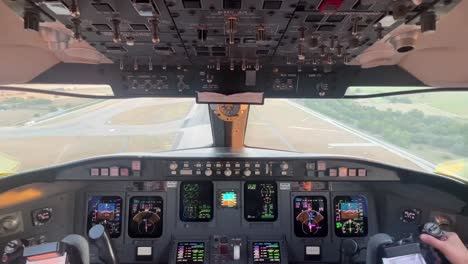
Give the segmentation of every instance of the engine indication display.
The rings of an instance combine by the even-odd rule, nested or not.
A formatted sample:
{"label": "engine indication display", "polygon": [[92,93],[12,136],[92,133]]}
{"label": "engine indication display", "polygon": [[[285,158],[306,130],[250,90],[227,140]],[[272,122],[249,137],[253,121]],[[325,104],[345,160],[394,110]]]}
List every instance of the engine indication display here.
{"label": "engine indication display", "polygon": [[210,221],[213,217],[213,184],[210,182],[182,182],[180,189],[180,218],[182,221],[193,222],[206,222]]}
{"label": "engine indication display", "polygon": [[293,201],[294,215],[294,229],[296,236],[301,237],[323,237],[327,236],[328,231],[327,218],[327,213],[326,198],[322,196],[296,196]]}
{"label": "engine indication display", "polygon": [[363,237],[367,235],[368,231],[368,214],[367,201],[364,196],[359,195],[357,196],[337,196],[334,198],[335,212],[335,234],[339,237]]}
{"label": "engine indication display", "polygon": [[109,234],[111,238],[116,238],[120,236],[121,232],[121,227],[122,223],[121,218],[122,198],[118,196],[92,196],[88,201],[88,212],[87,227],[88,231],[93,226],[97,224],[101,224],[105,227]]}
{"label": "engine indication display", "polygon": [[237,198],[237,192],[233,191],[223,191],[219,193],[219,198],[218,196],[220,208],[221,207],[224,208],[236,208],[238,203]]}
{"label": "engine indication display", "polygon": [[277,218],[277,184],[274,182],[246,182],[244,186],[244,199],[245,203],[244,208],[244,216],[247,221],[275,221]]}
{"label": "engine indication display", "polygon": [[281,255],[280,246],[279,242],[253,242],[252,244],[253,260],[254,263],[269,263],[271,264],[276,263],[280,263],[281,261]]}
{"label": "engine indication display", "polygon": [[184,263],[189,264],[200,263],[204,263],[205,259],[205,244],[202,242],[179,242],[177,246],[177,250],[176,263]]}
{"label": "engine indication display", "polygon": [[156,196],[135,196],[130,199],[129,212],[129,222],[128,233],[130,237],[135,238],[157,238],[162,235],[163,219],[163,201],[162,197]]}

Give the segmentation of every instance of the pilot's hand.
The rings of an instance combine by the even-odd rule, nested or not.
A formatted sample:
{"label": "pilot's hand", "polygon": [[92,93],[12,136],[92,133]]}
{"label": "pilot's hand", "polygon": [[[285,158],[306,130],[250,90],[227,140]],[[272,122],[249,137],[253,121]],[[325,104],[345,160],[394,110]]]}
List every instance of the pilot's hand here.
{"label": "pilot's hand", "polygon": [[436,238],[432,236],[425,234],[420,234],[420,239],[425,243],[440,251],[452,264],[464,264],[468,263],[468,250],[457,234],[452,232],[444,232],[448,240],[443,241]]}

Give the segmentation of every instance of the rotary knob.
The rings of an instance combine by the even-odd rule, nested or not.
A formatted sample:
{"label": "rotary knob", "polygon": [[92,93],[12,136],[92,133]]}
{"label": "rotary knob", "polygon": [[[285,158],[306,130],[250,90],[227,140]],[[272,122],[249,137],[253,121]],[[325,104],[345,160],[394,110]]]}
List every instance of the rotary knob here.
{"label": "rotary knob", "polygon": [[12,231],[17,229],[19,225],[19,219],[11,216],[7,217],[6,217],[1,221],[1,225],[3,228],[4,229],[8,231]]}
{"label": "rotary knob", "polygon": [[232,174],[232,170],[228,168],[226,168],[224,172],[224,175],[228,177],[230,177]]}
{"label": "rotary knob", "polygon": [[205,171],[205,175],[209,177],[210,175],[211,177],[213,173],[211,169],[209,168],[208,167]]}
{"label": "rotary knob", "polygon": [[176,170],[178,168],[178,164],[175,162],[173,162],[169,165],[169,169],[172,170]]}
{"label": "rotary knob", "polygon": [[287,171],[289,167],[288,163],[284,162],[282,164],[281,162],[280,168],[285,171],[286,169]]}
{"label": "rotary knob", "polygon": [[252,172],[250,169],[245,169],[243,172],[244,176],[247,177],[251,176]]}

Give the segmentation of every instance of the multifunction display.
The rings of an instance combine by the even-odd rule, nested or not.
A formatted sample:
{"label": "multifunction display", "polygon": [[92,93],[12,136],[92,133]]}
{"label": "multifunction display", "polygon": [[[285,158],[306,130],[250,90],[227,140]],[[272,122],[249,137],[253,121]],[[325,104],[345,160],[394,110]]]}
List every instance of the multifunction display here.
{"label": "multifunction display", "polygon": [[368,212],[367,201],[364,196],[359,195],[357,196],[337,196],[334,198],[335,218],[335,234],[340,237],[363,237],[367,235],[368,231]]}
{"label": "multifunction display", "polygon": [[205,244],[202,242],[179,242],[177,245],[177,250],[176,263],[183,263],[187,264],[198,263],[203,263],[205,259]]}
{"label": "multifunction display", "polygon": [[163,218],[163,199],[158,196],[135,196],[130,199],[129,208],[129,221],[128,232],[130,237],[135,238],[156,238],[162,236]]}
{"label": "multifunction display", "polygon": [[277,205],[277,184],[274,182],[269,182],[253,181],[251,182],[246,182],[244,186],[244,215],[246,220],[251,221],[276,221],[278,212]]}
{"label": "multifunction display", "polygon": [[182,221],[193,222],[205,222],[210,221],[213,217],[213,184],[210,182],[182,182],[180,188],[180,218]]}
{"label": "multifunction display", "polygon": [[327,218],[327,213],[326,198],[322,196],[296,196],[293,201],[294,223],[294,231],[297,237],[323,237],[327,236],[328,231]]}
{"label": "multifunction display", "polygon": [[101,224],[105,227],[111,238],[116,238],[120,236],[121,232],[122,220],[121,216],[122,204],[122,198],[118,196],[91,196],[88,201],[88,212],[87,225],[88,231],[93,226],[97,224]]}
{"label": "multifunction display", "polygon": [[281,261],[281,255],[280,246],[279,242],[252,242],[252,246],[253,262],[256,263],[269,263],[271,264],[276,263],[280,263]]}

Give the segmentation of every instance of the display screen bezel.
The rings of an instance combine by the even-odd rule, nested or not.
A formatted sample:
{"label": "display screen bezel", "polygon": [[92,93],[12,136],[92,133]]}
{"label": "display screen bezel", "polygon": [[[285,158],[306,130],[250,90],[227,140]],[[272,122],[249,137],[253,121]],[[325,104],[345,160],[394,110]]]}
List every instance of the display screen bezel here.
{"label": "display screen bezel", "polygon": [[[326,237],[328,236],[329,228],[328,229],[329,219],[328,204],[328,200],[326,196],[320,195],[295,195],[292,200],[293,224],[293,226],[294,232],[297,237],[306,238],[322,237]],[[319,198],[323,199],[324,205],[324,218],[322,221],[324,222],[324,226],[322,227],[324,234],[316,235],[306,235],[302,233],[298,234],[298,222],[296,219],[297,216],[295,207],[296,199],[299,198],[304,198],[304,197],[312,199],[315,198]]]}
{"label": "display screen bezel", "polygon": [[[109,237],[113,239],[119,238],[121,236],[123,227],[122,217],[123,217],[122,213],[124,209],[124,202],[122,196],[118,195],[101,195],[97,194],[97,195],[93,194],[88,196],[86,206],[87,204],[87,216],[86,227],[88,232],[94,225],[98,224],[100,223],[93,223],[91,213],[92,208],[95,203],[91,203],[94,201],[98,202],[104,200],[102,199],[111,200],[119,199],[120,201],[120,218],[118,222],[119,224],[119,229],[120,229],[118,233],[110,232],[108,229],[107,232],[109,233]],[[107,229],[107,226],[104,227]]]}
{"label": "display screen bezel", "polygon": [[[207,248],[205,242],[199,241],[183,241],[185,242],[179,241],[176,245],[176,259],[175,263],[178,264],[189,264],[204,263],[206,262],[207,254]],[[203,261],[200,262],[191,260],[192,261],[179,261],[178,256],[178,250],[180,246],[186,246],[186,244],[201,244],[203,247],[204,253],[203,257]]]}
{"label": "display screen bezel", "polygon": [[[146,196],[142,196],[136,195],[129,198],[128,207],[128,222],[127,226],[128,232],[129,237],[134,238],[158,238],[162,236],[164,229],[164,201],[163,197],[156,195]],[[135,234],[131,232],[131,224],[133,220],[131,219],[135,216],[132,216],[132,210],[133,200],[136,199],[156,199],[160,200],[161,206],[161,211],[159,216],[160,218],[160,227],[161,225],[160,232],[156,235],[145,235]]]}
{"label": "display screen bezel", "polygon": [[[180,183],[179,200],[179,219],[184,222],[211,222],[214,216],[214,187],[212,182],[206,181],[184,181]],[[209,200],[210,202],[211,209],[211,213],[209,218],[185,218],[183,215],[184,210],[185,206],[182,198],[183,196],[183,186],[187,184],[210,184],[210,190],[211,196]]]}
{"label": "display screen bezel", "polygon": [[[362,195],[338,195],[333,198],[333,206],[334,212],[333,216],[334,218],[333,220],[334,224],[333,226],[335,235],[338,237],[366,237],[368,234],[369,227],[369,223],[368,214],[369,214],[368,207],[368,201],[366,196]],[[344,234],[340,231],[338,229],[336,225],[337,223],[336,219],[338,214],[337,207],[338,200],[342,200],[350,202],[358,198],[363,200],[362,201],[364,206],[363,211],[363,233],[357,234]]]}
{"label": "display screen bezel", "polygon": [[[282,258],[281,243],[278,241],[252,241],[251,244],[251,248],[250,246],[252,256],[251,256],[253,264],[254,263],[273,264],[277,264],[281,263]],[[279,260],[277,261],[262,261],[256,260],[254,254],[255,250],[255,246],[260,243],[263,244],[269,243],[270,244],[276,244],[278,245],[279,253]]]}
{"label": "display screen bezel", "polygon": [[[276,182],[274,181],[246,181],[244,184],[243,196],[244,206],[244,219],[249,222],[275,222],[278,218],[278,212],[279,214],[278,205],[278,186]],[[273,202],[274,204],[274,217],[270,219],[252,218],[248,218],[247,215],[247,208],[252,205],[252,201],[251,200],[247,198],[248,186],[248,184],[271,184],[274,186],[275,192],[275,197]],[[257,202],[257,199],[253,201]]]}

